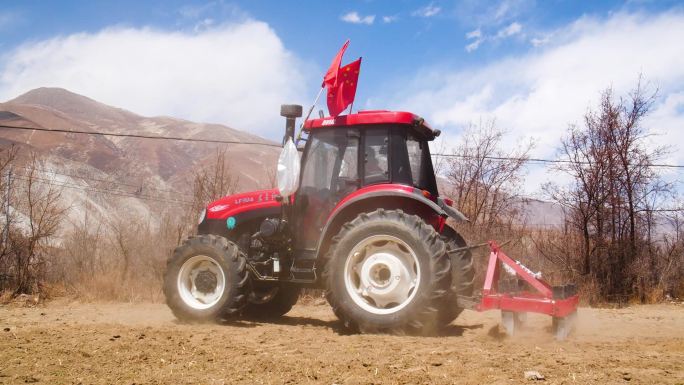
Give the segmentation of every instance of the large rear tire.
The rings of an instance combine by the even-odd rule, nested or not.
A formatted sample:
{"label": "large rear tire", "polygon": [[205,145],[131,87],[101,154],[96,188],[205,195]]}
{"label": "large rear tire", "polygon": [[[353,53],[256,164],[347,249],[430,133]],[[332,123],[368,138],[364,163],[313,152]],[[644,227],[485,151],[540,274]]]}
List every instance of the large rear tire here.
{"label": "large rear tire", "polygon": [[243,310],[243,314],[246,318],[255,319],[276,319],[288,313],[297,302],[300,294],[301,288],[295,286],[285,285],[268,285],[270,286],[255,287],[250,294],[248,302]]}
{"label": "large rear tire", "polygon": [[448,292],[450,280],[450,265],[445,245],[433,228],[425,223],[420,217],[406,214],[400,210],[389,210],[379,209],[373,212],[360,214],[352,221],[345,224],[337,235],[333,237],[329,251],[324,259],[325,264],[323,278],[326,285],[326,297],[336,314],[347,328],[364,332],[413,333],[417,332],[430,333],[436,330],[438,319],[438,307]]}
{"label": "large rear tire", "polygon": [[176,249],[167,264],[167,269],[164,280],[164,290],[167,304],[178,319],[184,321],[212,321],[231,318],[239,313],[246,303],[247,298],[246,291],[248,287],[249,279],[246,268],[246,260],[244,255],[234,243],[222,237],[214,235],[200,235],[189,239]]}
{"label": "large rear tire", "polygon": [[467,249],[463,250],[456,250],[467,246],[465,240],[451,227],[445,226],[442,232],[441,237],[447,246],[447,253],[450,259],[451,265],[451,288],[444,302],[439,311],[439,322],[440,326],[445,326],[451,323],[464,310],[458,304],[458,295],[467,296],[472,296],[474,275],[474,270],[471,250]]}

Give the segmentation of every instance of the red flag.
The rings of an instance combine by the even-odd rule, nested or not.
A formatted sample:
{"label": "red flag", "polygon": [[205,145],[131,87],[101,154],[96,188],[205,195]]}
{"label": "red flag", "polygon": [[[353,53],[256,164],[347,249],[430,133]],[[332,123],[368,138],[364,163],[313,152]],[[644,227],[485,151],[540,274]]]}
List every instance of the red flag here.
{"label": "red flag", "polygon": [[327,90],[327,102],[330,116],[335,117],[337,116],[349,106],[354,100],[357,87],[361,61],[361,57],[359,59],[346,65],[339,69],[337,85],[333,86],[328,85]]}
{"label": "red flag", "polygon": [[342,57],[348,46],[350,41],[348,39],[334,58],[332,62],[330,67],[324,77],[324,79],[321,87],[332,87],[337,86],[337,80],[338,72],[340,68]]}

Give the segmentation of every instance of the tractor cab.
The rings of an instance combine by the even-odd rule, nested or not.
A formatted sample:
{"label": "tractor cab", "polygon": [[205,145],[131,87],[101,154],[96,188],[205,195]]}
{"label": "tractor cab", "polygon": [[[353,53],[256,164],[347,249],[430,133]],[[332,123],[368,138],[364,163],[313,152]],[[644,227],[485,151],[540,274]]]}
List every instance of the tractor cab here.
{"label": "tractor cab", "polygon": [[293,219],[296,228],[305,230],[295,240],[295,249],[304,253],[315,253],[320,236],[330,215],[341,201],[360,190],[381,189],[385,186],[402,186],[416,189],[436,201],[438,193],[428,142],[434,139],[441,132],[431,129],[419,116],[406,112],[376,111],[364,111],[339,117],[308,120],[303,126],[309,136],[302,156],[300,184],[295,196]]}

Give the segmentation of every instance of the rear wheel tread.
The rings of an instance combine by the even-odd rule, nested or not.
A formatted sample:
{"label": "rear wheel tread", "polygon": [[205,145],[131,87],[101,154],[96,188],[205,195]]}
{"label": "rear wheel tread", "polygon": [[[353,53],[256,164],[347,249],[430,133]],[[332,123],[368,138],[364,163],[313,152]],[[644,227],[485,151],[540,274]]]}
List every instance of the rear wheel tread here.
{"label": "rear wheel tread", "polygon": [[[322,260],[323,266],[322,278],[326,285],[326,298],[330,304],[335,314],[346,328],[367,333],[409,333],[424,332],[436,323],[439,314],[436,304],[447,297],[450,281],[450,262],[443,241],[432,227],[428,225],[418,216],[405,214],[402,210],[389,210],[379,209],[370,213],[361,213],[353,220],[344,224],[338,234],[332,238],[331,245]],[[404,315],[407,319],[402,322],[398,321],[388,326],[375,325],[352,317],[342,306],[342,299],[331,289],[332,283],[332,264],[338,246],[353,230],[370,222],[395,222],[417,235],[416,239],[423,242],[429,253],[429,262],[432,279],[421,284],[428,284],[429,292],[424,294],[426,302],[416,314]]]}

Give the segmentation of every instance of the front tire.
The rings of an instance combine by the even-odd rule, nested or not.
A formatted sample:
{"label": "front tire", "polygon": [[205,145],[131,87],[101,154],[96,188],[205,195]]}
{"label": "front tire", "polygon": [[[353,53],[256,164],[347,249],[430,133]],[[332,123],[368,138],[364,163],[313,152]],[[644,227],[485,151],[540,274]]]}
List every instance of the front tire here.
{"label": "front tire", "polygon": [[379,209],[370,213],[363,213],[344,225],[338,235],[334,236],[326,258],[323,276],[326,287],[326,296],[335,313],[347,328],[364,332],[387,332],[392,333],[415,332],[431,332],[436,329],[438,318],[438,305],[448,293],[450,279],[450,265],[444,243],[434,229],[417,216],[406,214],[400,210],[389,210]]}
{"label": "front tire", "polygon": [[167,304],[178,319],[182,321],[212,321],[229,318],[239,313],[246,303],[246,293],[249,277],[247,273],[245,256],[234,243],[222,237],[214,235],[200,235],[189,239],[176,249],[167,264],[167,269],[164,279],[164,292]]}

